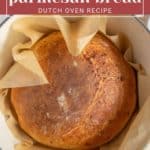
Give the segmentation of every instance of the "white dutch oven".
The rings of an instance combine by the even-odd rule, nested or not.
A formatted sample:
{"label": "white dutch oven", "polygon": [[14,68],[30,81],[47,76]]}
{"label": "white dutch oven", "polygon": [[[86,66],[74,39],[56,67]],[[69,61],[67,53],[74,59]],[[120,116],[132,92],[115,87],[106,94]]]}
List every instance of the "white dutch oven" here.
{"label": "white dutch oven", "polygon": [[[145,69],[147,74],[150,75],[150,33],[143,23],[138,20],[137,18],[133,17],[113,17],[108,19],[108,30],[113,34],[115,34],[121,32],[123,33],[128,37],[131,42],[133,47],[134,59],[136,63],[142,64],[142,65]],[[16,142],[16,141],[13,137],[13,136],[7,127],[3,117],[1,113],[0,115],[0,149],[5,150],[13,150],[13,147]],[[1,29],[7,30],[9,27],[9,26],[15,18],[15,16],[12,16],[3,23],[1,25]]]}

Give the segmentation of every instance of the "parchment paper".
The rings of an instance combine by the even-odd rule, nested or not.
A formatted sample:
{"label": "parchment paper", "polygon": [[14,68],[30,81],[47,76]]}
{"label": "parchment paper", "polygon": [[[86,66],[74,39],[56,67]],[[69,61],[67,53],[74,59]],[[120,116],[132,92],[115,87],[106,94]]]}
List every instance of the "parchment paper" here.
{"label": "parchment paper", "polygon": [[124,131],[116,138],[110,143],[105,145],[100,148],[102,150],[132,150],[136,148],[140,150],[144,149],[146,145],[150,142],[150,121],[149,117],[150,111],[150,98],[148,98],[150,89],[150,77],[144,74],[144,69],[141,68],[141,66],[132,62],[132,47],[128,39],[121,34],[117,35],[109,36],[108,33],[106,35],[107,21],[107,17],[85,17],[76,22],[72,23],[68,22],[67,20],[60,16],[22,16],[17,18],[9,25],[9,29],[5,30],[4,31],[5,27],[0,29],[0,108],[5,116],[7,124],[12,131],[16,138],[18,138],[21,142],[21,144],[16,145],[14,149],[21,150],[46,150],[50,149],[43,146],[39,145],[31,138],[22,131],[19,126],[16,119],[13,115],[9,102],[10,101],[9,88],[16,87],[32,86],[35,85],[47,84],[48,82],[33,53],[30,48],[43,36],[55,30],[60,30],[66,42],[69,52],[73,55],[79,55],[87,44],[98,31],[102,32],[116,44],[121,51],[127,61],[137,70],[138,80],[139,98],[139,102],[140,106],[139,111],[130,122]]}

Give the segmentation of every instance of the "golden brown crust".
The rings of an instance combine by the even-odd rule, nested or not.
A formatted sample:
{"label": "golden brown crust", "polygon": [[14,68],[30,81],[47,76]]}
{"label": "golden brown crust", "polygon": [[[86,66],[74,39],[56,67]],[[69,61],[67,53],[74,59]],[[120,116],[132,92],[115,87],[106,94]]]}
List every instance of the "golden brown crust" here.
{"label": "golden brown crust", "polygon": [[11,90],[11,101],[18,117],[19,124],[23,130],[37,141],[45,145],[58,148],[72,149],[77,148],[89,148],[104,144],[109,141],[121,131],[129,119],[134,110],[136,102],[136,87],[135,76],[133,70],[123,58],[111,41],[101,34],[97,34],[86,47],[81,55],[76,57],[70,55],[68,51],[64,40],[60,32],[55,32],[41,40],[32,48],[49,82],[49,85],[38,86],[23,88],[15,88]]}

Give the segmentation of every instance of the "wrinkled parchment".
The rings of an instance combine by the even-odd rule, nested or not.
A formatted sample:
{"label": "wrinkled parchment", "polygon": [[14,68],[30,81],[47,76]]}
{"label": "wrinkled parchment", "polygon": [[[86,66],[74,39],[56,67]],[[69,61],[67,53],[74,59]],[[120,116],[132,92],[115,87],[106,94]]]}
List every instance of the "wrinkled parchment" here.
{"label": "wrinkled parchment", "polygon": [[[16,87],[32,86],[35,85],[47,84],[48,82],[33,53],[30,48],[44,35],[51,32],[55,30],[60,30],[66,42],[69,52],[73,55],[77,55],[81,53],[83,49],[86,45],[98,31],[102,32],[106,35],[107,21],[107,17],[85,17],[75,22],[70,23],[67,20],[60,16],[22,16],[20,17],[16,17],[7,28],[7,33],[4,27],[0,29],[0,109],[4,114],[8,125],[17,139],[21,140],[21,144],[16,145],[14,149],[21,150],[46,150],[50,149],[43,146],[39,145],[31,138],[27,135],[20,129],[18,124],[12,113],[9,102],[10,100],[9,88]],[[132,49],[131,45],[127,38],[122,35],[123,34],[111,36],[107,35],[118,47],[121,51],[125,58],[137,71],[138,76],[139,102],[140,106],[139,111],[132,119],[128,124],[125,130],[116,138],[111,142],[107,144],[100,148],[102,150],[130,150],[137,149],[142,150],[150,141],[150,121],[149,117],[150,111],[150,98],[146,97],[149,95],[150,87],[150,77],[144,73],[140,66],[132,62],[132,58],[133,58],[131,49]]]}

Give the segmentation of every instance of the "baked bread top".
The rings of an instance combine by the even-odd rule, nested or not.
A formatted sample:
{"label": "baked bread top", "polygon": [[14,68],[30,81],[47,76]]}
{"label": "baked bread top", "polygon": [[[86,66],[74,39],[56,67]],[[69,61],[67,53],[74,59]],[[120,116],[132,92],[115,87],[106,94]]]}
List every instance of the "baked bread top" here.
{"label": "baked bread top", "polygon": [[84,49],[82,53],[78,56],[72,56],[68,51],[64,39],[60,32],[53,32],[36,43],[32,48],[50,84],[46,85],[18,88],[13,88],[11,91],[11,102],[17,116],[20,127],[29,135],[34,139],[40,143],[51,147],[68,149],[83,148],[90,148],[98,146],[108,142],[120,132],[128,121],[134,110],[136,102],[136,84],[134,71],[124,59],[120,52],[110,40],[101,33],[97,33],[95,36]]}

